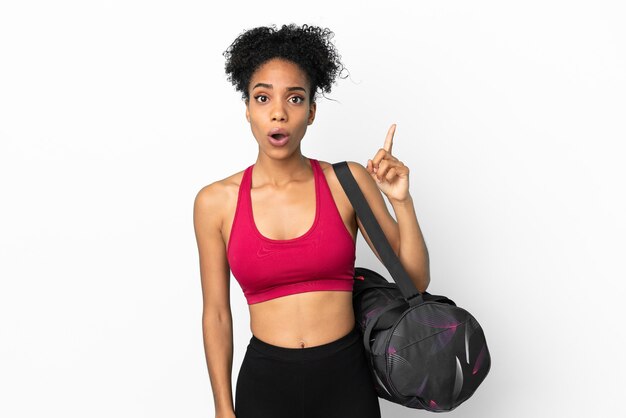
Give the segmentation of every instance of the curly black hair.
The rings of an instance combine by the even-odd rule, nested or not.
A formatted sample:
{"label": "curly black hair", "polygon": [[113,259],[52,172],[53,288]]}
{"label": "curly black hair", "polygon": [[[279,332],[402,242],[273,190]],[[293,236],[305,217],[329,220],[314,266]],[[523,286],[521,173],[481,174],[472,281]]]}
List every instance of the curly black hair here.
{"label": "curly black hair", "polygon": [[258,27],[242,32],[222,55],[226,58],[225,70],[229,80],[242,95],[243,100],[249,100],[249,83],[254,72],[264,63],[273,58],[283,58],[296,64],[307,74],[311,93],[309,103],[315,102],[318,89],[329,94],[332,85],[338,75],[342,78],[340,74],[345,68],[335,47],[330,41],[335,34],[327,28],[322,28],[305,24],[299,27],[292,23],[288,25],[282,25],[281,30],[276,30],[276,25]]}

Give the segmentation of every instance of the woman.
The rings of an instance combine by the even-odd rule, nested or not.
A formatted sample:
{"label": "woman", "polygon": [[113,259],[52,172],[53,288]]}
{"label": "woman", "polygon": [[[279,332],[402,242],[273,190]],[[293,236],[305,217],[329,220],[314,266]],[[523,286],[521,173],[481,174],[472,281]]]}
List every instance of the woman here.
{"label": "woman", "polygon": [[[206,357],[215,404],[216,417],[223,418],[293,418],[297,417],[324,418],[380,418],[380,408],[353,312],[352,294],[357,226],[374,252],[378,256],[329,163],[302,155],[300,146],[307,128],[315,120],[317,91],[330,92],[332,83],[342,66],[335,48],[329,41],[333,33],[326,29],[290,24],[278,30],[272,26],[255,28],[241,34],[226,51],[226,72],[245,102],[247,119],[258,146],[258,155],[254,165],[200,189],[194,203],[194,224],[199,252],[203,301],[203,330]],[[418,289],[423,292],[429,284],[428,256],[409,192],[408,167],[391,154],[395,125],[391,126],[382,148],[363,166],[350,160],[349,167],[392,246]],[[244,292],[249,308],[252,334],[238,376],[233,404],[231,382],[233,345],[229,287],[231,271]],[[391,201],[398,223],[388,211],[380,191]]]}

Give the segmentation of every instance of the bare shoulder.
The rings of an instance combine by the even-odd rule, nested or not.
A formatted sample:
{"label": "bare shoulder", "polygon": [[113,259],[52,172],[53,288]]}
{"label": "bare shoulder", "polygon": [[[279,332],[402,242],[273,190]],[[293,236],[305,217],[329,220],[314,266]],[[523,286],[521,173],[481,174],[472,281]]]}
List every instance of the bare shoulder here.
{"label": "bare shoulder", "polygon": [[[365,167],[359,163],[354,161],[346,161],[348,167],[359,187],[368,201],[375,200],[380,196],[380,192],[378,192],[378,188]],[[338,205],[347,205],[353,210],[346,193],[338,178],[336,173],[332,166],[332,163],[324,161],[319,161],[322,168],[328,184],[333,194]]]}
{"label": "bare shoulder", "polygon": [[[359,185],[359,186],[363,186],[371,178],[365,167],[361,164],[357,162],[353,161],[349,161],[345,160],[352,174]],[[336,181],[338,185],[339,182],[331,163],[322,160],[318,160],[328,180]]]}
{"label": "bare shoulder", "polygon": [[194,202],[194,217],[196,222],[205,223],[211,223],[221,229],[221,227],[224,216],[232,206],[236,205],[237,196],[244,170],[242,170],[223,178],[215,181],[201,188],[197,193]]}
{"label": "bare shoulder", "polygon": [[[392,219],[383,200],[383,196],[371,174],[367,171],[366,167],[359,163],[354,161],[346,161],[349,169],[363,194],[375,213],[378,215],[387,217],[387,218]],[[333,173],[338,184],[339,182],[335,174]],[[330,171],[334,171],[330,165]]]}

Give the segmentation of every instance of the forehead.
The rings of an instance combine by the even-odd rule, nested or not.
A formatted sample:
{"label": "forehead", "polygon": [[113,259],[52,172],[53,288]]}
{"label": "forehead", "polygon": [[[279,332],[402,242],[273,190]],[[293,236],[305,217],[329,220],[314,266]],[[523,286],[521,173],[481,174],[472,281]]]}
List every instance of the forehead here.
{"label": "forehead", "polygon": [[251,82],[261,82],[266,81],[273,85],[284,84],[294,85],[294,83],[301,85],[306,84],[307,76],[300,66],[293,62],[283,59],[276,58],[267,61],[260,66],[252,75]]}

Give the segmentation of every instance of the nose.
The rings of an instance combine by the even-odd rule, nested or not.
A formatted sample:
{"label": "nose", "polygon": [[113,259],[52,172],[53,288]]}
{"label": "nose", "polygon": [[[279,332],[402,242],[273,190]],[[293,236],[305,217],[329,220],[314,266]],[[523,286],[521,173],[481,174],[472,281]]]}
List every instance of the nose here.
{"label": "nose", "polygon": [[281,101],[275,101],[275,103],[272,109],[271,116],[272,114],[272,121],[284,121],[288,118],[287,117],[285,110]]}

